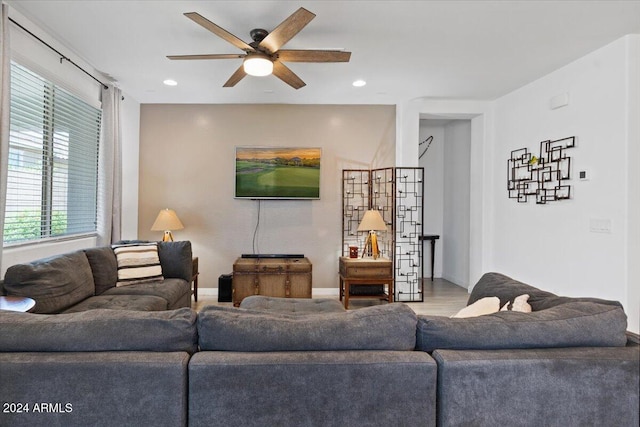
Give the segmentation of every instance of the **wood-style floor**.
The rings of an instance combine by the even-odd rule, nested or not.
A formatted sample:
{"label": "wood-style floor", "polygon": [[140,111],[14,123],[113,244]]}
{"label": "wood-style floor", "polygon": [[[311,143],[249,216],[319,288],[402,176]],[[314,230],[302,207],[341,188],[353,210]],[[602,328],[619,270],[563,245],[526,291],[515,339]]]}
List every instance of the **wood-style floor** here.
{"label": "wood-style floor", "polygon": [[[407,305],[413,309],[418,314],[422,314],[450,316],[456,313],[465,306],[469,296],[467,291],[468,290],[443,279],[436,278],[432,281],[428,278],[424,280],[423,290],[424,294],[424,302],[408,302]],[[216,305],[233,307],[232,303],[219,303],[216,297],[212,296],[200,295],[197,302],[193,302],[193,307],[198,311],[207,305]],[[382,301],[373,299],[359,299],[350,301],[350,309],[355,309],[373,305],[386,304],[386,301]],[[333,298],[338,299],[338,296],[314,295],[314,298]]]}

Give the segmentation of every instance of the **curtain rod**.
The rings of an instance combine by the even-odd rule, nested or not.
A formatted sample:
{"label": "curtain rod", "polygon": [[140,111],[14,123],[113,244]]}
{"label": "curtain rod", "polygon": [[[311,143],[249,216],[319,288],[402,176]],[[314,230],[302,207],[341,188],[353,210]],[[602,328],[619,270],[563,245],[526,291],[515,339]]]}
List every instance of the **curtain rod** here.
{"label": "curtain rod", "polygon": [[60,61],[62,64],[62,60],[66,60],[84,73],[91,78],[102,85],[106,90],[110,87],[96,78],[77,64],[72,60],[64,55],[56,49],[40,38],[20,24],[10,17],[8,17],[9,20],[30,35],[53,51],[60,55]]}

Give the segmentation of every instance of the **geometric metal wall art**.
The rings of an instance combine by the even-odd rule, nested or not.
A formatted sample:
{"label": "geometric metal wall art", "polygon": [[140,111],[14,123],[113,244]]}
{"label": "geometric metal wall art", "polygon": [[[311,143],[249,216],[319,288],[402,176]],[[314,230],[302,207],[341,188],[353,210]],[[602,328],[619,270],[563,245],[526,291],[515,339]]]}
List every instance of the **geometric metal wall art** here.
{"label": "geometric metal wall art", "polygon": [[571,187],[568,183],[571,177],[571,159],[567,154],[568,149],[575,147],[576,137],[573,136],[552,141],[548,140],[540,142],[539,156],[533,155],[525,148],[512,151],[511,156],[508,160],[508,177],[507,181],[509,198],[517,199],[517,203],[526,203],[529,197],[535,197],[536,204],[544,204],[548,202],[569,199],[571,198]]}

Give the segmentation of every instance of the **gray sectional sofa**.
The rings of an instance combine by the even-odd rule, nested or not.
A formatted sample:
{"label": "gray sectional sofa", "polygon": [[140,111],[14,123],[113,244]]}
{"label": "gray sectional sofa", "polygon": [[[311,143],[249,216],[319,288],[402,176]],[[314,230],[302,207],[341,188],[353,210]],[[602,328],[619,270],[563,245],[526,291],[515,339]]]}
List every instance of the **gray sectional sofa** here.
{"label": "gray sectional sofa", "polygon": [[468,305],[482,298],[496,296],[500,299],[500,306],[520,295],[527,294],[533,311],[529,313],[508,311],[471,318],[456,319],[433,316],[418,316],[416,349],[430,352],[438,366],[437,397],[437,414],[438,426],[493,426],[498,425],[521,426],[639,426],[640,348],[638,335],[626,332],[627,320],[622,307],[618,302],[592,298],[573,298],[557,296],[497,273],[486,273],[473,288]]}
{"label": "gray sectional sofa", "polygon": [[[192,255],[191,244],[188,240],[178,242],[157,242],[157,256],[162,270],[162,280],[116,287],[118,280],[118,264],[113,248],[108,246],[85,249],[37,260],[29,263],[13,265],[7,269],[2,286],[3,295],[20,296],[33,298],[37,303],[31,312],[44,314],[67,313],[98,309],[141,310],[145,311],[168,310],[191,306]],[[150,242],[123,242],[123,244],[146,244]]]}
{"label": "gray sectional sofa", "polygon": [[[531,296],[532,313],[504,312],[468,319],[416,315],[408,304],[396,303],[346,311],[332,304],[256,299],[239,308],[209,305],[197,313],[189,308],[152,312],[103,309],[56,315],[0,312],[0,397],[7,410],[0,412],[0,425],[106,425],[193,426],[206,425],[245,426],[470,426],[574,426],[593,425],[638,426],[639,346],[637,336],[626,333],[626,318],[619,304],[603,300],[562,298],[533,288],[494,272],[482,277],[470,297],[470,304],[484,296],[496,296],[505,302],[524,292]],[[30,404],[29,412],[19,412],[20,404]]]}

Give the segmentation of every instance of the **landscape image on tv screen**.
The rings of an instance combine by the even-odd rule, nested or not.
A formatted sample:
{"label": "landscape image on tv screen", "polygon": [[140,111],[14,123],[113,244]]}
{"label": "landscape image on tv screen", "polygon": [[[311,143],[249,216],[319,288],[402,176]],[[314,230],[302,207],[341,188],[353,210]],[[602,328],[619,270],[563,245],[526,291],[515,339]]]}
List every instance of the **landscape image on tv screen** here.
{"label": "landscape image on tv screen", "polygon": [[320,189],[320,170],[321,148],[286,147],[236,147],[235,166],[235,198],[262,199],[319,199]]}

